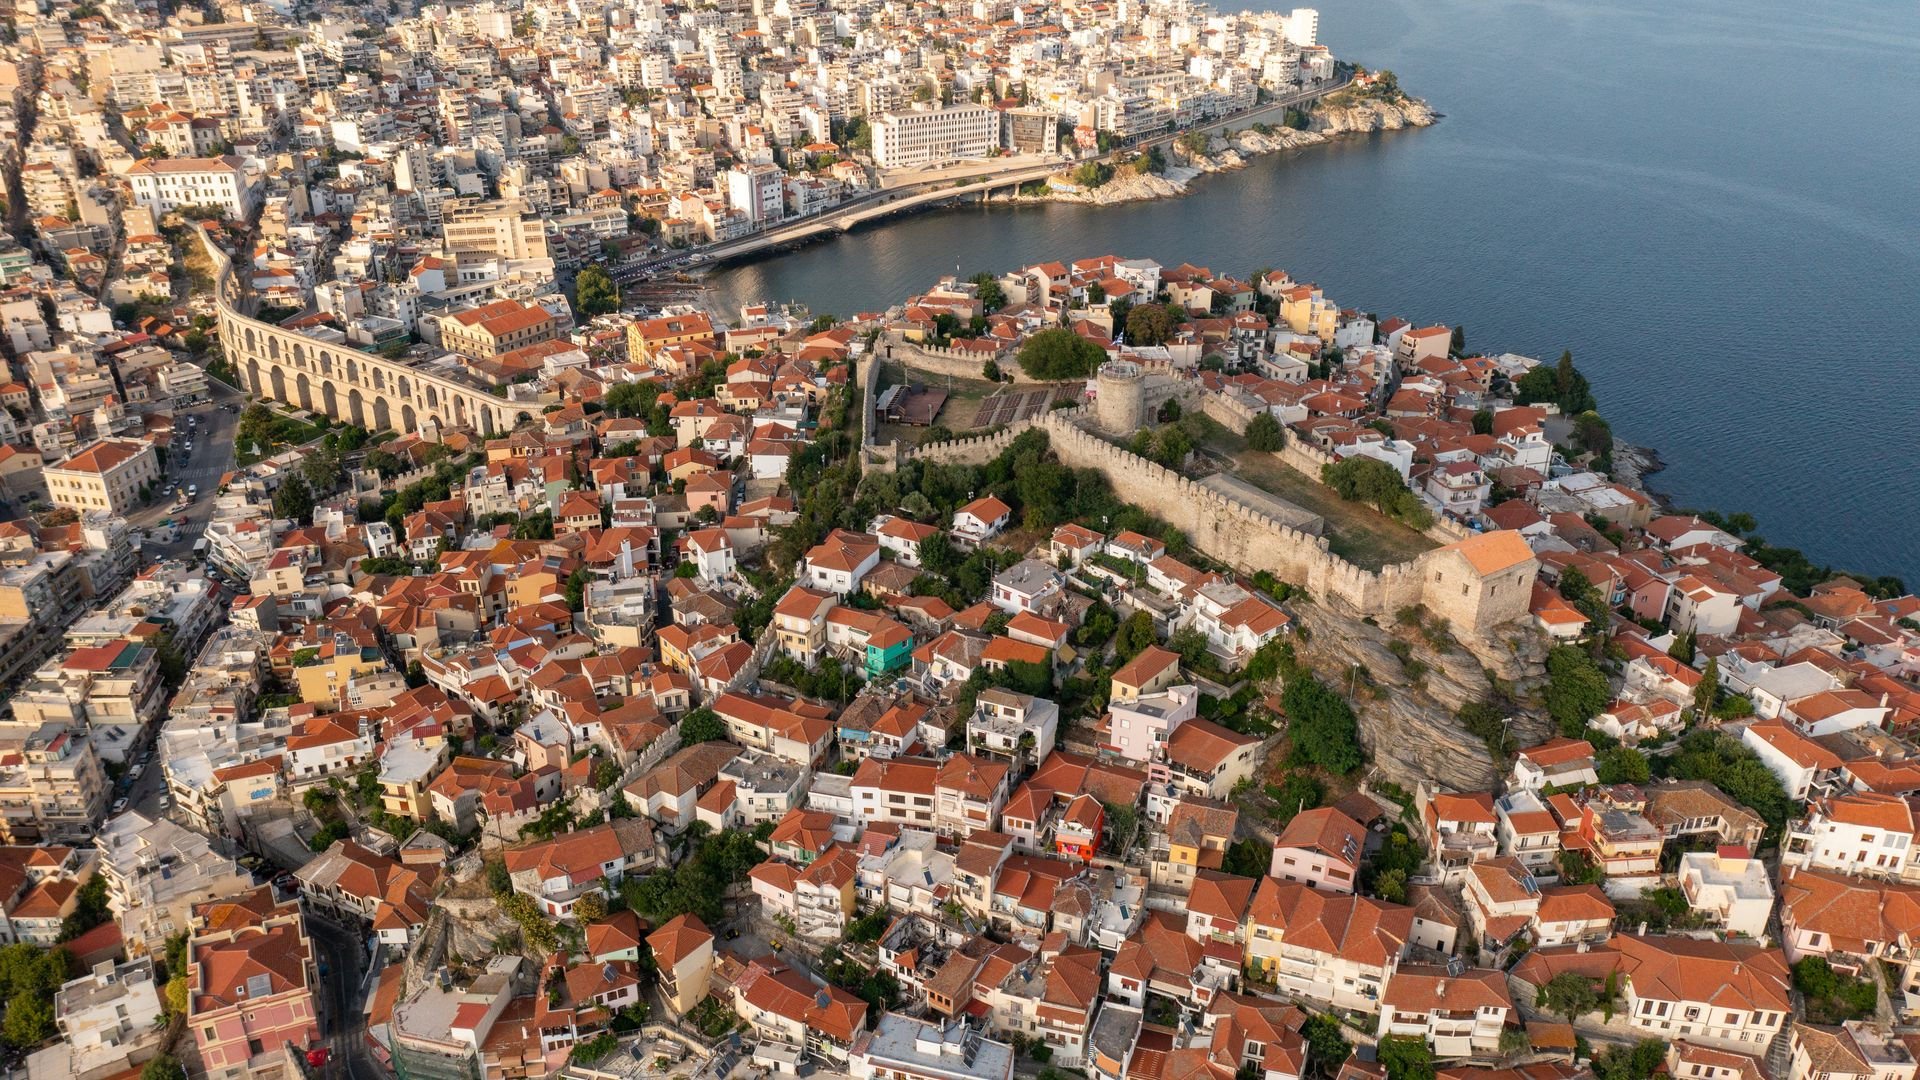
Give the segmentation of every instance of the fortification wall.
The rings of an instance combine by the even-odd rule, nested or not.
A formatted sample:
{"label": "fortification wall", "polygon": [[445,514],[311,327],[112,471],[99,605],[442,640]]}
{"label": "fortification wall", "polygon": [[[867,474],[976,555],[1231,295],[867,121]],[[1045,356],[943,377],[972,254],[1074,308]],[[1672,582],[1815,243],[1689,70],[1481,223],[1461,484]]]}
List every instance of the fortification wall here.
{"label": "fortification wall", "polygon": [[[980,380],[984,363],[989,356],[912,342],[894,333],[888,333],[880,346],[885,358],[904,364],[909,369],[907,381],[912,382],[915,375],[933,375]],[[1014,383],[1039,385],[1041,381],[1031,378],[1014,362],[1007,350],[1001,349],[992,356],[999,364],[1003,377],[1010,377]]]}
{"label": "fortification wall", "polygon": [[1231,394],[1211,392],[1201,394],[1201,412],[1235,433],[1243,432],[1259,412],[1253,405]]}

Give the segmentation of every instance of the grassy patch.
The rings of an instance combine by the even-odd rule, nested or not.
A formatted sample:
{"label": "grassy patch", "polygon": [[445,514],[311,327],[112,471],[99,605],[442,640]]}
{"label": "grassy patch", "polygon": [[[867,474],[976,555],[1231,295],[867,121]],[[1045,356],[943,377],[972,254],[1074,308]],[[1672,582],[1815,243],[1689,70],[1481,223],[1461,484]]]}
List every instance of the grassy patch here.
{"label": "grassy patch", "polygon": [[1333,553],[1369,570],[1404,562],[1438,546],[1430,537],[1390,519],[1366,505],[1343,501],[1336,493],[1285,464],[1271,454],[1247,450],[1243,437],[1217,428],[1209,429],[1205,447],[1233,461],[1233,475],[1324,518]]}
{"label": "grassy patch", "polygon": [[266,446],[257,448],[253,441],[242,443],[236,441],[235,462],[238,467],[248,466],[289,447],[301,445],[321,437],[324,431],[311,424],[285,417],[277,417],[272,426]]}

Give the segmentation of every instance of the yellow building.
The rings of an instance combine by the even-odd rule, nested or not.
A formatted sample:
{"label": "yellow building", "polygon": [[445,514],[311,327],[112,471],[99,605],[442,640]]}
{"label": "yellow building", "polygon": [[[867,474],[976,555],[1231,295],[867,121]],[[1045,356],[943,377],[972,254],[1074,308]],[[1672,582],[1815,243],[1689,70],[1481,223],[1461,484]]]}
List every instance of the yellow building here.
{"label": "yellow building", "polygon": [[1168,818],[1166,850],[1154,852],[1150,876],[1152,884],[1179,892],[1189,891],[1199,869],[1220,869],[1233,836],[1237,821],[1237,811],[1229,805],[1213,800],[1186,798],[1176,803]]}
{"label": "yellow building", "polygon": [[123,516],[140,504],[142,489],[159,483],[161,476],[157,455],[150,443],[132,439],[105,439],[87,448],[66,461],[43,470],[51,502],[83,513],[102,509]]}
{"label": "yellow building", "polygon": [[658,350],[672,345],[693,343],[712,344],[715,339],[714,328],[710,319],[704,314],[692,314],[640,320],[628,325],[628,354],[631,361],[645,360]]}
{"label": "yellow building", "polygon": [[554,338],[555,323],[552,314],[538,304],[525,304],[512,300],[501,300],[452,315],[440,323],[441,346],[474,359],[489,359]]}
{"label": "yellow building", "polygon": [[714,957],[712,934],[696,915],[683,914],[670,920],[651,933],[646,940],[656,962],[662,995],[675,1013],[684,1016],[708,996]]}

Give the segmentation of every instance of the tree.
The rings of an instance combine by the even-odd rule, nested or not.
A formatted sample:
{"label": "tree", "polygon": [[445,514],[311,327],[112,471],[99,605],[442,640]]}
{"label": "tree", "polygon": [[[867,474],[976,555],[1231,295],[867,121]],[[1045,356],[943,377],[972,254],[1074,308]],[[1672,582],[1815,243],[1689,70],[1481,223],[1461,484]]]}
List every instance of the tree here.
{"label": "tree", "polygon": [[1130,344],[1141,346],[1161,345],[1167,341],[1184,317],[1184,313],[1177,306],[1170,304],[1141,304],[1128,309],[1125,322],[1125,335]]}
{"label": "tree", "polygon": [[1424,528],[1431,524],[1432,515],[1406,484],[1394,467],[1377,458],[1357,455],[1321,467],[1321,479],[1344,500],[1371,503],[1383,513],[1415,528]]}
{"label": "tree", "polygon": [[25,1049],[36,1047],[56,1033],[50,995],[46,998],[32,992],[17,992],[7,1001],[3,1023],[0,1029],[7,1043],[16,1048]]}
{"label": "tree", "polygon": [[1667,652],[1668,656],[1684,664],[1691,665],[1695,657],[1697,649],[1697,642],[1695,633],[1691,631],[1675,634],[1674,639]]}
{"label": "tree", "polygon": [[1277,451],[1283,448],[1285,439],[1284,430],[1277,419],[1269,412],[1263,411],[1252,419],[1245,430],[1245,435],[1249,448],[1259,451]]}
{"label": "tree", "polygon": [[1151,614],[1144,610],[1136,610],[1120,623],[1115,643],[1116,653],[1121,662],[1130,660],[1156,641],[1154,622]]}
{"label": "tree", "polygon": [[80,890],[74,910],[63,919],[58,942],[68,942],[107,921],[111,914],[108,905],[106,875],[95,873]]}
{"label": "tree", "polygon": [[1614,444],[1609,424],[1595,411],[1587,410],[1575,417],[1573,432],[1574,441],[1582,450],[1602,458],[1609,456]]}
{"label": "tree", "polygon": [[186,1080],[186,1075],[180,1063],[171,1055],[162,1054],[143,1065],[139,1080]]}
{"label": "tree", "polygon": [[272,509],[275,517],[289,519],[304,527],[310,523],[314,504],[313,494],[305,478],[297,473],[287,476],[272,498]]}
{"label": "tree", "polygon": [[1543,1011],[1566,1016],[1570,1023],[1579,1017],[1597,1009],[1601,1003],[1599,990],[1594,979],[1577,972],[1564,972],[1554,976],[1538,989],[1535,1006]]}
{"label": "tree", "polygon": [[1710,657],[1702,672],[1700,680],[1693,693],[1693,703],[1697,717],[1703,718],[1711,714],[1715,705],[1719,686],[1719,675],[1717,657]]}
{"label": "tree", "polygon": [[1456,325],[1452,330],[1450,341],[1450,351],[1453,356],[1457,357],[1465,354],[1465,338],[1463,325]]}
{"label": "tree", "polygon": [[1492,435],[1494,426],[1494,415],[1490,409],[1480,407],[1472,416],[1471,420],[1473,433],[1477,435]]}
{"label": "tree", "polygon": [[619,288],[605,269],[597,265],[589,265],[581,270],[575,279],[577,307],[584,314],[590,316],[615,312],[620,309],[621,297]]}
{"label": "tree", "polygon": [[681,745],[690,745],[701,742],[725,740],[726,736],[726,729],[724,724],[710,708],[704,707],[691,711],[681,722]]}
{"label": "tree", "polygon": [[1222,857],[1221,872],[1238,876],[1258,879],[1268,874],[1272,859],[1272,847],[1254,838],[1244,838],[1231,843]]}
{"label": "tree", "polygon": [[605,917],[607,913],[607,905],[604,896],[597,891],[587,891],[574,902],[573,913],[577,920],[583,924],[596,921]]}
{"label": "tree", "polygon": [[997,279],[990,272],[980,272],[972,276],[969,281],[976,286],[978,297],[985,312],[990,314],[1005,306],[1006,300],[1005,294]]}
{"label": "tree", "polygon": [[1345,1036],[1343,1027],[1338,1019],[1330,1015],[1317,1013],[1308,1017],[1299,1029],[1309,1048],[1309,1062],[1319,1076],[1328,1077],[1335,1075],[1351,1054],[1351,1045]]}
{"label": "tree", "polygon": [[1610,610],[1606,599],[1582,571],[1574,567],[1569,567],[1562,573],[1559,588],[1560,595],[1569,602],[1587,618],[1587,631],[1594,634],[1604,634],[1610,625]]}
{"label": "tree", "polygon": [[1645,784],[1650,780],[1651,770],[1647,758],[1635,748],[1615,745],[1599,753],[1596,766],[1599,781],[1603,784]]}
{"label": "tree", "polygon": [[1379,1040],[1377,1047],[1377,1061],[1385,1068],[1388,1080],[1434,1080],[1436,1073],[1432,1052],[1424,1038],[1415,1036],[1388,1036]]}
{"label": "tree", "polygon": [[1302,672],[1289,678],[1282,694],[1282,706],[1288,718],[1288,734],[1292,744],[1292,753],[1300,762],[1319,766],[1339,775],[1350,773],[1364,762],[1364,753],[1359,742],[1357,722],[1350,705],[1309,673]]}
{"label": "tree", "polygon": [[1105,349],[1068,329],[1055,327],[1032,334],[1021,347],[1017,359],[1023,371],[1033,378],[1047,380],[1062,380],[1084,378],[1106,359]]}
{"label": "tree", "polygon": [[590,576],[585,568],[577,568],[569,577],[564,588],[565,600],[570,610],[577,612],[583,610],[587,588],[590,581]]}
{"label": "tree", "polygon": [[1572,738],[1582,737],[1588,722],[1606,708],[1611,700],[1611,691],[1607,677],[1583,649],[1562,644],[1550,650],[1547,663],[1549,681],[1546,693],[1547,710],[1565,735]]}
{"label": "tree", "polygon": [[1659,1072],[1667,1055],[1667,1043],[1658,1039],[1644,1039],[1631,1046],[1608,1046],[1592,1057],[1590,1064],[1597,1080],[1649,1080]]}

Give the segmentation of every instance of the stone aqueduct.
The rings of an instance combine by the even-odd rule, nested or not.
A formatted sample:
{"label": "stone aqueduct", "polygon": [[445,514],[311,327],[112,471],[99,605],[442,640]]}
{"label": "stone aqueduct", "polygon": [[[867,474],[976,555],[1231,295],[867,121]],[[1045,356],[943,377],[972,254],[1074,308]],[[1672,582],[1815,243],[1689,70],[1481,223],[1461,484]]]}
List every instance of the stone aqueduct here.
{"label": "stone aqueduct", "polygon": [[415,431],[421,422],[431,418],[444,427],[470,428],[485,436],[502,435],[533,416],[524,407],[498,399],[481,386],[361,351],[348,345],[325,342],[249,317],[236,304],[238,290],[227,255],[203,233],[201,239],[215,267],[215,295],[221,344],[243,390],[370,430]]}

